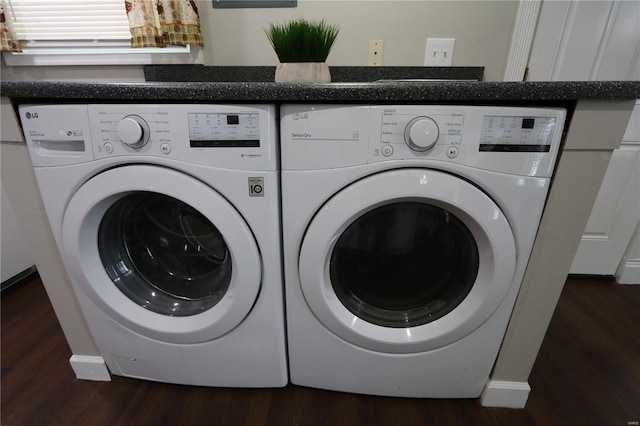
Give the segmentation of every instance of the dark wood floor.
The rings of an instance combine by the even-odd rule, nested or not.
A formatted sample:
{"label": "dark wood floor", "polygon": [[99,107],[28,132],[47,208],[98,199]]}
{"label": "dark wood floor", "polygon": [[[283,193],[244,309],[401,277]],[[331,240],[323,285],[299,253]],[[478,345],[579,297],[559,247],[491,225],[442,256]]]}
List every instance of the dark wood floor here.
{"label": "dark wood floor", "polygon": [[637,425],[640,420],[640,286],[621,286],[609,281],[574,279],[568,281],[529,382],[532,389],[526,408],[522,410],[484,408],[475,400],[429,400],[375,397],[347,394],[290,386],[283,389],[222,389],[169,385],[115,377],[112,382],[77,381],[68,363],[70,352],[39,278],[35,277],[2,293],[1,308],[1,425],[199,425],[408,425]]}

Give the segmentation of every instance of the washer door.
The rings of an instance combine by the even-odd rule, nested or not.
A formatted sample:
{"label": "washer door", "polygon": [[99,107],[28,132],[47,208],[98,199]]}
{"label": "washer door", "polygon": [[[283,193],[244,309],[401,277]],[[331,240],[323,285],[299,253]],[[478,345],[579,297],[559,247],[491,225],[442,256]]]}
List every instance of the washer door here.
{"label": "washer door", "polygon": [[241,215],[224,197],[200,181],[173,170],[155,166],[134,165],[107,170],[84,183],[74,195],[66,209],[63,225],[63,252],[67,264],[81,290],[102,310],[122,325],[148,337],[171,343],[194,343],[215,339],[236,327],[250,311],[259,293],[261,278],[261,260],[255,238]]}
{"label": "washer door", "polygon": [[484,192],[461,178],[442,172],[424,169],[402,169],[369,176],[341,190],[321,208],[311,222],[303,239],[299,259],[300,283],[307,303],[320,322],[338,336],[356,345],[380,352],[409,353],[439,348],[463,338],[485,322],[495,311],[509,290],[514,276],[516,257],[513,233],[501,210]]}

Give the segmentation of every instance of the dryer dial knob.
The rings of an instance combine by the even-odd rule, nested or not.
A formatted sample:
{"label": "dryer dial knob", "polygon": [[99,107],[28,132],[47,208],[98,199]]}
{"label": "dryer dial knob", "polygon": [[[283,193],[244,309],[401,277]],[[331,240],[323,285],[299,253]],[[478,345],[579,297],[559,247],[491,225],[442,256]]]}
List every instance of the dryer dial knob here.
{"label": "dryer dial knob", "polygon": [[405,128],[404,135],[405,141],[411,150],[422,152],[431,149],[436,143],[439,137],[439,129],[437,123],[430,117],[421,116],[413,119],[409,122]]}
{"label": "dryer dial knob", "polygon": [[117,132],[118,136],[123,143],[132,148],[141,148],[146,145],[149,139],[149,128],[147,123],[141,117],[134,115],[129,115],[120,121],[117,126]]}

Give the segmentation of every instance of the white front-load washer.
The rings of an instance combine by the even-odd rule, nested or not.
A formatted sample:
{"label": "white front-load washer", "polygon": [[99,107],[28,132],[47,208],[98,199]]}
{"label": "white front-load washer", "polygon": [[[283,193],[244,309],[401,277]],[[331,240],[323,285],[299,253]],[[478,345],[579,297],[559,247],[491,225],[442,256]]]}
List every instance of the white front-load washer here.
{"label": "white front-load washer", "polygon": [[20,105],[20,116],[48,219],[85,317],[100,352],[112,374],[171,383],[228,387],[280,387],[288,383],[281,264],[280,209],[275,107],[271,105],[190,105],[77,104],[73,105]]}
{"label": "white front-load washer", "polygon": [[464,398],[479,396],[490,375],[514,305],[536,235],[561,140],[566,111],[562,109],[429,105],[285,105],[281,113],[283,237],[290,379],[293,384],[348,392],[405,397]]}

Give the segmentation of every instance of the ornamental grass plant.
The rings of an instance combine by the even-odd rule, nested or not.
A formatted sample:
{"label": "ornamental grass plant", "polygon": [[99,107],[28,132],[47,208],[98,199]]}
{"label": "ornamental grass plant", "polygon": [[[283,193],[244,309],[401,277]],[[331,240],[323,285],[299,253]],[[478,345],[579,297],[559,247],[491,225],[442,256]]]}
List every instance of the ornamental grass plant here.
{"label": "ornamental grass plant", "polygon": [[325,62],[331,50],[339,32],[339,27],[335,25],[328,25],[324,19],[318,22],[309,21],[299,18],[283,24],[275,24],[271,23],[265,32],[281,63],[306,62]]}

